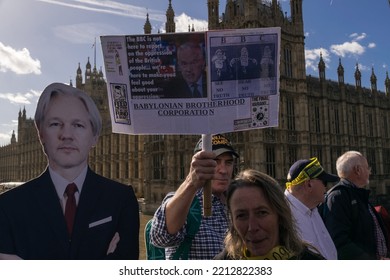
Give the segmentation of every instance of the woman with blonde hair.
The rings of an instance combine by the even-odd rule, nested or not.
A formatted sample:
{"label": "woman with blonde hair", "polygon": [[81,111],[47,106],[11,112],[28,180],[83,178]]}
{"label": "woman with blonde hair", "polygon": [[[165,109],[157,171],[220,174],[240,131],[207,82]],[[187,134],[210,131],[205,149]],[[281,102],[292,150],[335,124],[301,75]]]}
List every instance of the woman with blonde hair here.
{"label": "woman with blonde hair", "polygon": [[286,199],[280,186],[273,178],[257,170],[249,169],[239,173],[235,179],[230,185],[227,192],[227,204],[230,220],[230,228],[225,240],[225,250],[216,256],[215,259],[258,259],[281,260],[293,259],[316,260],[324,259],[315,248],[306,243],[299,238],[288,202]]}

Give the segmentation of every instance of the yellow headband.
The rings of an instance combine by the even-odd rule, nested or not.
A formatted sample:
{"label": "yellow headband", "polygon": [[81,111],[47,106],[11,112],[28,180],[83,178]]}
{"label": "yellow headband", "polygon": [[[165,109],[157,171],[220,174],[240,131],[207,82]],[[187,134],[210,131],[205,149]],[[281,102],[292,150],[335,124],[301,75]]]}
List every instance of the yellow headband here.
{"label": "yellow headband", "polygon": [[304,168],[295,179],[290,182],[286,182],[286,188],[289,189],[293,186],[299,185],[305,181],[311,179],[313,179],[320,175],[324,170],[323,168],[316,157],[314,157],[310,159],[311,162],[306,166]]}

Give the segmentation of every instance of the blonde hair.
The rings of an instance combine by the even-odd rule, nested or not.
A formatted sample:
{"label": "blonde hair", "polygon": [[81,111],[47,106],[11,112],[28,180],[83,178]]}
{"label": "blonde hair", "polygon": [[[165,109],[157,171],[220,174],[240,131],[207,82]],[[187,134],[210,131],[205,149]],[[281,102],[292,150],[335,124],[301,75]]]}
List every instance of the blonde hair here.
{"label": "blonde hair", "polygon": [[253,187],[261,189],[265,197],[268,201],[275,212],[277,213],[279,221],[279,245],[286,247],[291,253],[298,256],[304,249],[306,244],[299,238],[289,204],[283,192],[281,187],[276,180],[266,174],[256,170],[248,169],[239,173],[229,186],[227,193],[227,204],[230,222],[229,232],[225,238],[225,245],[228,256],[234,259],[242,259],[243,255],[244,242],[235,229],[233,224],[231,212],[231,197],[237,189],[245,187]]}

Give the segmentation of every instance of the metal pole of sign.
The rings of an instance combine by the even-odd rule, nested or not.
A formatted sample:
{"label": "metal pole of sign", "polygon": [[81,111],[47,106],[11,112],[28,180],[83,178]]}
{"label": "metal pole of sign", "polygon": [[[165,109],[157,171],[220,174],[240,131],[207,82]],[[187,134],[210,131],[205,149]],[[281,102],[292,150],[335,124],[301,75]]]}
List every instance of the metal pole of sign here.
{"label": "metal pole of sign", "polygon": [[[207,217],[212,215],[212,201],[211,194],[212,196],[211,184],[211,180],[208,180],[206,184],[203,189],[203,216]],[[202,134],[202,150],[205,151],[212,151],[212,138],[211,134]]]}

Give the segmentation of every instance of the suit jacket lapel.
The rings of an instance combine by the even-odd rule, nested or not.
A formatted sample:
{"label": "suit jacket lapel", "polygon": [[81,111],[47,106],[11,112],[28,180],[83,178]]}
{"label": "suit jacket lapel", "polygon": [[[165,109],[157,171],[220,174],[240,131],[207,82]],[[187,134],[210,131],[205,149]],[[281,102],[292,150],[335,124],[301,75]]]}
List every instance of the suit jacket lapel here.
{"label": "suit jacket lapel", "polygon": [[63,212],[53,183],[50,176],[48,169],[39,177],[35,186],[34,185],[35,191],[31,193],[33,197],[30,199],[37,201],[37,203],[41,212],[40,214],[46,219],[48,225],[54,233],[54,237],[59,240],[58,244],[62,244],[63,249],[67,252],[69,244],[69,238],[67,232],[66,225]]}

